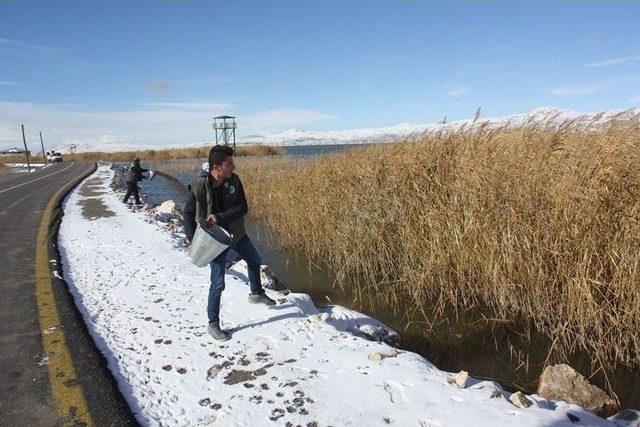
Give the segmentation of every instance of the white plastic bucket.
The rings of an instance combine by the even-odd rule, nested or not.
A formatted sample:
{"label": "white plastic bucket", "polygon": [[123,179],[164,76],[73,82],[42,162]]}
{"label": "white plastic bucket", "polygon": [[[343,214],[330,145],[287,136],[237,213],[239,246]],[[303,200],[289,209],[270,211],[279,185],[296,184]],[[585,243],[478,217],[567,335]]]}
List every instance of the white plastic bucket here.
{"label": "white plastic bucket", "polygon": [[205,224],[200,223],[197,227],[188,252],[188,256],[195,265],[199,267],[203,267],[207,265],[231,245],[232,241],[232,236],[226,230],[215,224],[208,228]]}

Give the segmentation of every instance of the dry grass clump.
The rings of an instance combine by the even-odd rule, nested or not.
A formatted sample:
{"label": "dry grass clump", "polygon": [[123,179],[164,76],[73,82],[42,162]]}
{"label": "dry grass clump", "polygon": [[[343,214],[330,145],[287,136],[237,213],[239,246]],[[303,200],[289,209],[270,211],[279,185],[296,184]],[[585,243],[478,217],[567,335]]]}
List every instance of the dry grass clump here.
{"label": "dry grass clump", "polygon": [[[66,161],[104,161],[119,162],[130,161],[136,157],[149,162],[160,162],[178,159],[206,158],[212,145],[208,145],[197,148],[188,148],[164,150],[153,150],[121,152],[88,152],[62,155]],[[237,146],[235,152],[235,156],[247,156],[276,155],[284,153],[283,147],[263,146]]]}
{"label": "dry grass clump", "polygon": [[2,163],[0,163],[0,174],[8,173],[10,170],[10,168],[4,164]]}
{"label": "dry grass clump", "polygon": [[[1,158],[2,163],[6,166],[6,164],[15,163],[22,163],[26,164],[26,159],[24,155],[3,155]],[[43,159],[41,155],[35,157],[35,159],[33,155],[29,157],[30,163],[42,163]]]}
{"label": "dry grass clump", "polygon": [[280,155],[285,153],[284,147],[278,146],[270,146],[258,145],[256,146],[236,146],[235,152],[235,156],[259,156],[276,155]]}
{"label": "dry grass clump", "polygon": [[343,283],[350,281],[365,295],[382,296],[390,308],[408,304],[423,313],[426,323],[433,325],[452,311],[474,309],[497,321],[516,320],[545,334],[552,340],[554,353],[562,355],[585,350],[604,368],[640,365],[640,115],[625,119],[615,119],[597,128],[572,122],[556,125],[531,123],[519,128],[476,126],[458,131],[425,136],[418,141],[384,145],[326,155],[305,164],[280,158],[267,162],[244,162],[241,172],[254,214],[266,222],[284,245],[307,254],[311,262],[327,264]]}
{"label": "dry grass clump", "polygon": [[[160,162],[178,159],[183,159],[206,158],[212,146],[208,145],[203,147],[162,150],[127,151],[119,152],[85,152],[74,154],[63,154],[64,161],[98,161],[127,162],[132,160],[136,157],[149,162]],[[236,146],[235,156],[255,156],[278,155],[284,153],[284,147],[268,146]],[[25,156],[3,156],[2,160],[6,163],[26,163]],[[30,157],[31,162],[41,163],[43,160],[41,153]]]}

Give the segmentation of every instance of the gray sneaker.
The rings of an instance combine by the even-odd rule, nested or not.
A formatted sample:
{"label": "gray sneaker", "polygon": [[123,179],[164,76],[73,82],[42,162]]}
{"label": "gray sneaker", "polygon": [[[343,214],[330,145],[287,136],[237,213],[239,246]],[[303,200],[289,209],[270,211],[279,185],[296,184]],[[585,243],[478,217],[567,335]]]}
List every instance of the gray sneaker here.
{"label": "gray sneaker", "polygon": [[276,302],[265,294],[261,293],[262,294],[250,294],[248,299],[250,303],[260,304],[264,304],[268,306],[272,306],[276,305]]}
{"label": "gray sneaker", "polygon": [[210,336],[216,340],[220,341],[224,341],[229,340],[229,335],[219,327],[219,322],[214,322],[208,324],[207,330]]}

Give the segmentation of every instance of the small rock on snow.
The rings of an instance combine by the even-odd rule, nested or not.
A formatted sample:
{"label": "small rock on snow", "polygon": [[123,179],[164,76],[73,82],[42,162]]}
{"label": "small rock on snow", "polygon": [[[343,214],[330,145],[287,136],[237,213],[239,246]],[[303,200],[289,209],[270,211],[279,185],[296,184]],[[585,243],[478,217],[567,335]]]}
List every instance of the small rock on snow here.
{"label": "small rock on snow", "polygon": [[534,403],[521,392],[519,391],[512,394],[509,399],[515,406],[522,408],[527,408],[533,405],[533,404]]}
{"label": "small rock on snow", "polygon": [[467,371],[460,371],[460,372],[455,375],[456,376],[451,376],[447,378],[447,382],[450,384],[455,384],[460,388],[466,388],[469,379],[469,375]]}
{"label": "small rock on snow", "polygon": [[373,353],[369,354],[368,359],[374,361],[380,361],[385,357],[379,352],[371,352]]}

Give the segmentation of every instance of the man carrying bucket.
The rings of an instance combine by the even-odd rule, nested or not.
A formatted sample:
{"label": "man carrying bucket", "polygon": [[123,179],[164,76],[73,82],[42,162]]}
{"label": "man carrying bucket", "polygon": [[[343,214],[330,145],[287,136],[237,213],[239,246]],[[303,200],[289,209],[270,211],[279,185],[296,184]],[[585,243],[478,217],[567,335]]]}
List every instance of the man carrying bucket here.
{"label": "man carrying bucket", "polygon": [[261,259],[244,229],[244,217],[248,211],[248,206],[242,184],[238,176],[234,174],[233,149],[227,146],[215,146],[209,152],[209,173],[204,177],[199,178],[191,185],[195,201],[195,222],[211,227],[214,223],[223,228],[232,235],[231,246],[210,262],[211,274],[211,282],[208,298],[207,312],[209,321],[208,332],[216,340],[229,340],[228,334],[220,328],[219,317],[221,294],[225,287],[225,258],[229,249],[236,251],[247,263],[250,288],[249,302],[273,306],[276,302],[265,294],[261,284],[260,273]]}

